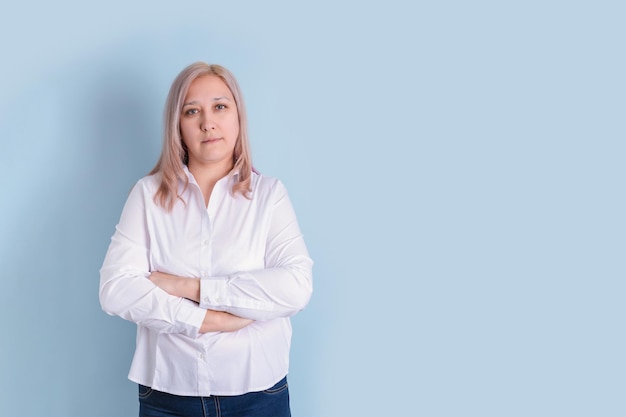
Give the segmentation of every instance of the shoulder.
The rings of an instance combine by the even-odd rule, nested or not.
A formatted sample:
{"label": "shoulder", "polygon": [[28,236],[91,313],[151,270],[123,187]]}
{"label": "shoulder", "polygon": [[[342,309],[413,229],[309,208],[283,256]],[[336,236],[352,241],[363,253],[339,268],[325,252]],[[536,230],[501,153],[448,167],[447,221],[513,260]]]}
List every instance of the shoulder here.
{"label": "shoulder", "polygon": [[154,174],[152,175],[147,175],[141,178],[136,182],[135,187],[139,187],[145,190],[154,191],[159,188],[160,182],[160,174]]}
{"label": "shoulder", "polygon": [[253,172],[251,176],[251,187],[253,194],[264,194],[276,192],[278,190],[282,190],[285,188],[283,183],[279,179],[275,177]]}
{"label": "shoulder", "polygon": [[251,176],[251,195],[253,200],[269,202],[271,201],[275,202],[287,196],[287,191],[285,186],[281,180],[275,177],[253,172]]}
{"label": "shoulder", "polygon": [[160,180],[157,174],[145,176],[137,180],[130,190],[129,197],[140,198],[138,197],[144,198],[147,196],[152,197],[158,188],[160,184]]}

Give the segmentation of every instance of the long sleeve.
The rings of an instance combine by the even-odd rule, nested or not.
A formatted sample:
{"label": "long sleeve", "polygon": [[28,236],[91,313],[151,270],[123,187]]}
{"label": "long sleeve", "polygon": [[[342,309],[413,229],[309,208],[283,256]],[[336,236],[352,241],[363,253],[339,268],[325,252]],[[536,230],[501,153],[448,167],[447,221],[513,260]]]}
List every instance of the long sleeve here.
{"label": "long sleeve", "polygon": [[269,213],[265,254],[265,268],[259,270],[240,272],[223,276],[203,278],[201,282],[200,307],[228,312],[239,316],[257,320],[267,320],[280,317],[289,317],[302,310],[309,302],[312,292],[312,268],[313,262],[310,258],[291,203],[284,185],[278,180],[272,190],[272,197],[269,201],[272,205]]}
{"label": "long sleeve", "polygon": [[100,272],[100,286],[99,295],[102,308],[107,314],[120,316],[125,319],[164,333],[181,333],[191,337],[197,336],[206,311],[192,301],[172,296],[154,285],[148,278],[150,271],[150,244],[146,206],[152,203],[152,199],[141,180],[135,186],[130,193],[111,241]]}

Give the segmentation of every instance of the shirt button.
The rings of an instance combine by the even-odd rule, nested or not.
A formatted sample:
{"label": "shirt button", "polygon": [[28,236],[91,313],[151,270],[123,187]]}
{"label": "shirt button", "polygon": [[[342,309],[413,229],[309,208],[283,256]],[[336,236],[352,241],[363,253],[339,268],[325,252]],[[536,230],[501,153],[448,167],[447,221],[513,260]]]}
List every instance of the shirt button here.
{"label": "shirt button", "polygon": [[209,240],[203,240],[202,242],[202,246],[203,245],[205,246],[209,244]]}

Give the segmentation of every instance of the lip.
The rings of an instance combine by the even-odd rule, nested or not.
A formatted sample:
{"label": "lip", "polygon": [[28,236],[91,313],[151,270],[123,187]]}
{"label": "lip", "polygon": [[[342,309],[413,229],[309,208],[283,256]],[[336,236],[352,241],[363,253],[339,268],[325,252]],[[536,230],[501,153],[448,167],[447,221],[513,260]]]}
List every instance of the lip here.
{"label": "lip", "polygon": [[223,138],[206,138],[200,143],[204,144],[208,144],[217,142],[221,140]]}

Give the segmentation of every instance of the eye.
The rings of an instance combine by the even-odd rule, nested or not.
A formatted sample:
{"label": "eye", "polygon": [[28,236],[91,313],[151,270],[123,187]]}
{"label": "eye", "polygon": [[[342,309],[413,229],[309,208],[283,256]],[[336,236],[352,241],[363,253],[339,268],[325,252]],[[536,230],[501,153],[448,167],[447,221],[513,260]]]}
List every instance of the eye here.
{"label": "eye", "polygon": [[223,110],[227,108],[227,106],[223,104],[217,104],[216,106],[215,104],[215,109],[218,110]]}
{"label": "eye", "polygon": [[184,110],[184,115],[189,116],[193,115],[198,113],[198,109],[192,108],[185,111]]}

